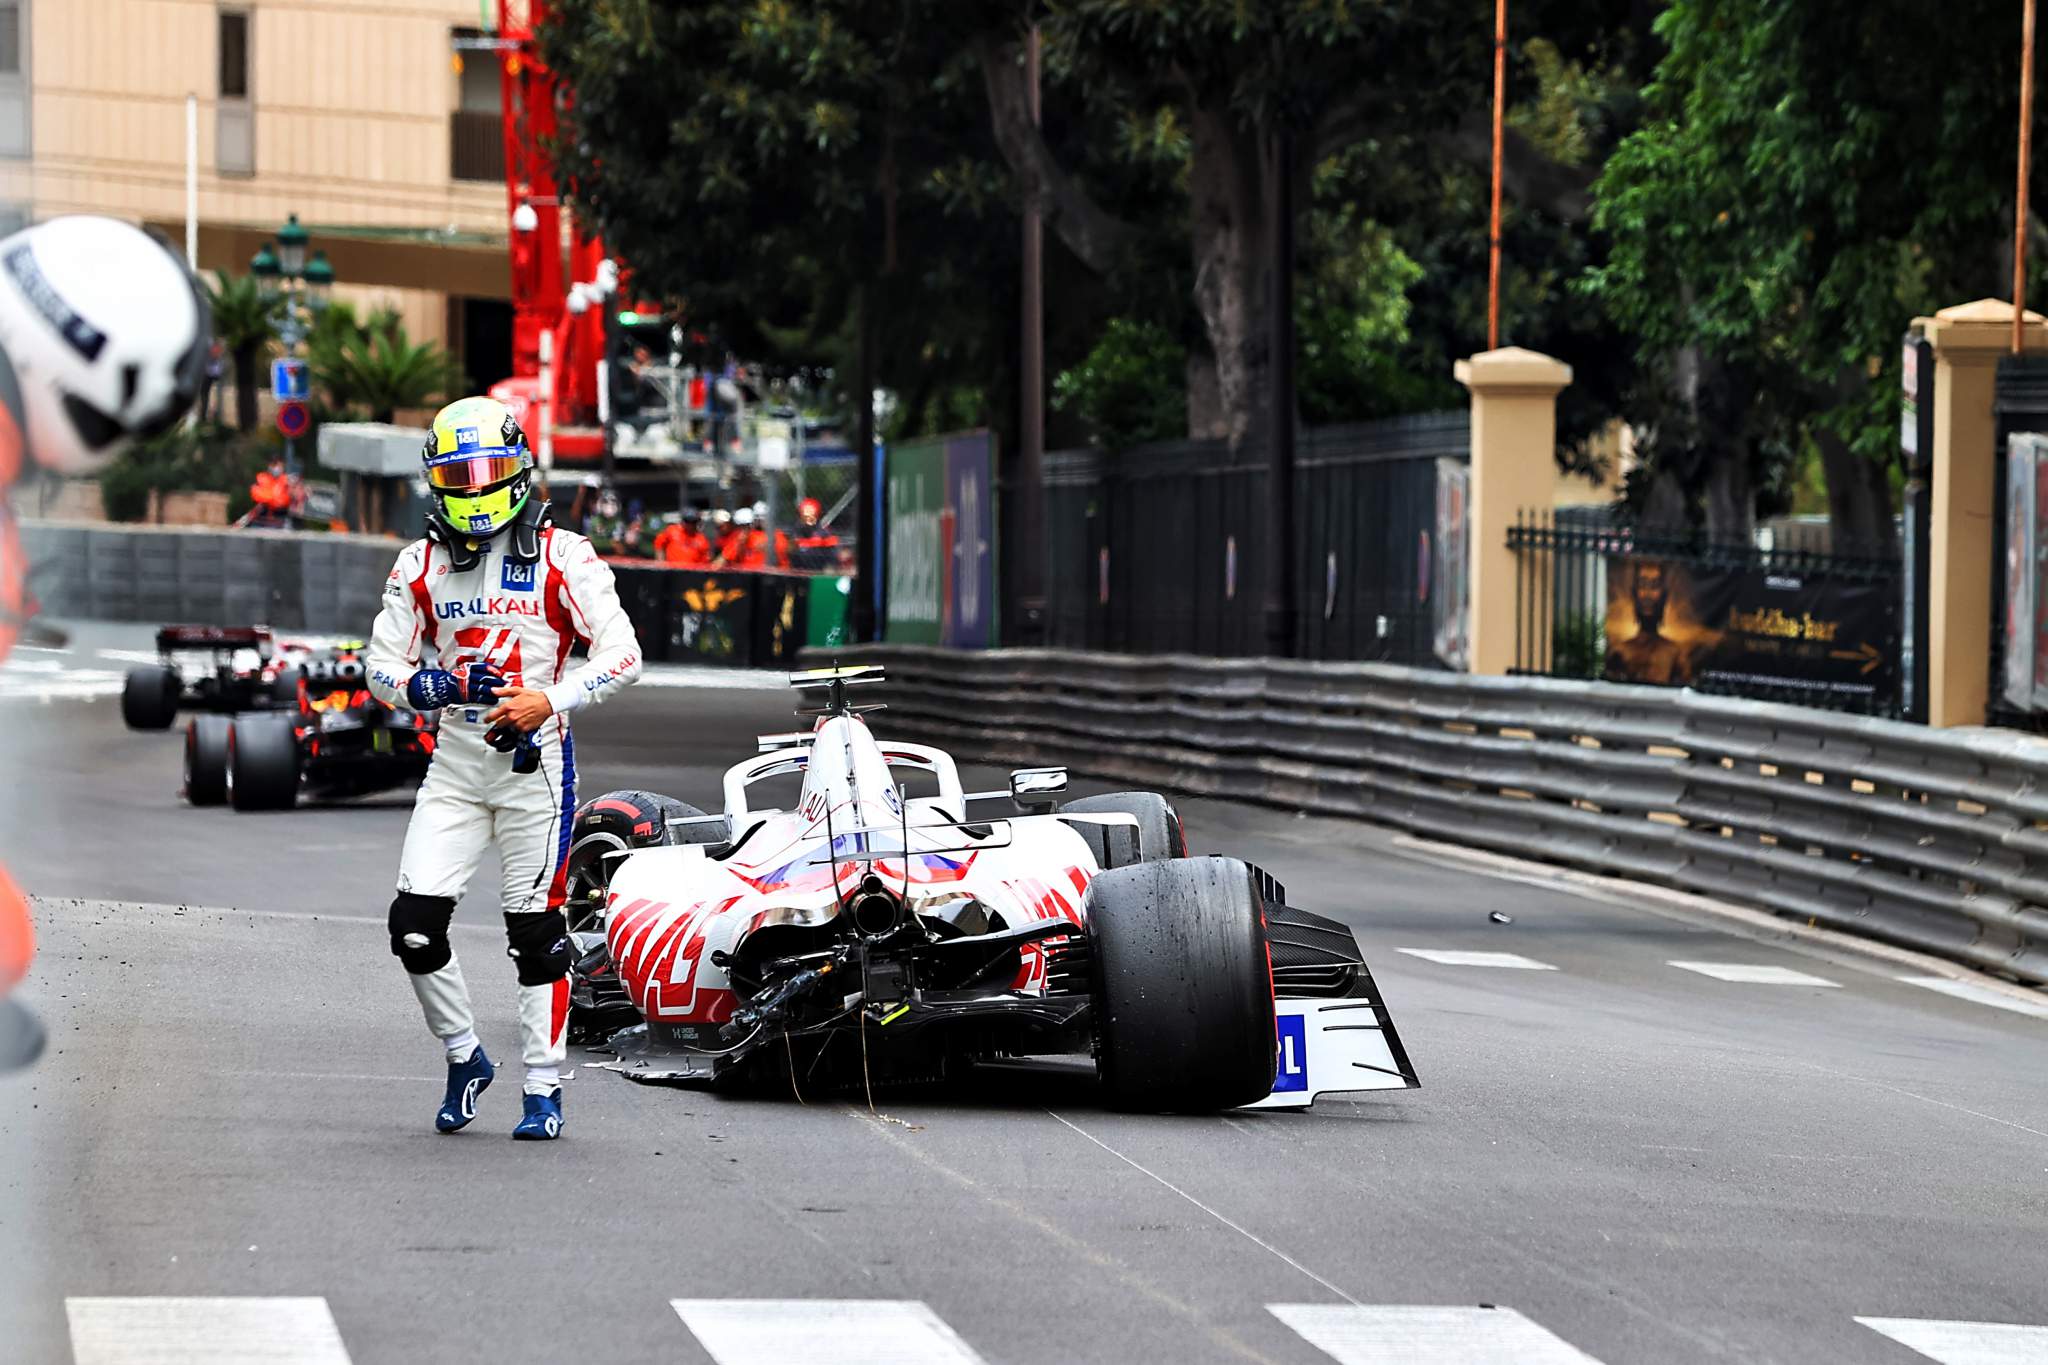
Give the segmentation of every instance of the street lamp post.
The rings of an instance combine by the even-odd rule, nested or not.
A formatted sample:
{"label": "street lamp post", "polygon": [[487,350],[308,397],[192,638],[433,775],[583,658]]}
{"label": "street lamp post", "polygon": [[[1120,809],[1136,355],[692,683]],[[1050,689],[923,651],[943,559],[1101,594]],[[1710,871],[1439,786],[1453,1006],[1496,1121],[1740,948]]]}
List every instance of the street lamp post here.
{"label": "street lamp post", "polygon": [[[337,275],[323,250],[308,251],[310,235],[293,212],[272,241],[266,242],[250,260],[250,271],[258,280],[266,301],[275,316],[279,341],[286,357],[295,359],[313,324],[328,305]],[[285,443],[286,468],[295,476],[298,472],[294,440],[288,436]]]}

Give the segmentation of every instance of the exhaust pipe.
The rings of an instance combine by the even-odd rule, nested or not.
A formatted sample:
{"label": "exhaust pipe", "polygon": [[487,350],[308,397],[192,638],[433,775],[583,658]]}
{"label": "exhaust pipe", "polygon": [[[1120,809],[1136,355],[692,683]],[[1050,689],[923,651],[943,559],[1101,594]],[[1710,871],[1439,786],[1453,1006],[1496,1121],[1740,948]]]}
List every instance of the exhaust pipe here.
{"label": "exhaust pipe", "polygon": [[877,876],[870,875],[864,880],[848,902],[848,911],[855,927],[864,937],[875,938],[889,932],[901,922],[904,910],[903,902],[886,888]]}

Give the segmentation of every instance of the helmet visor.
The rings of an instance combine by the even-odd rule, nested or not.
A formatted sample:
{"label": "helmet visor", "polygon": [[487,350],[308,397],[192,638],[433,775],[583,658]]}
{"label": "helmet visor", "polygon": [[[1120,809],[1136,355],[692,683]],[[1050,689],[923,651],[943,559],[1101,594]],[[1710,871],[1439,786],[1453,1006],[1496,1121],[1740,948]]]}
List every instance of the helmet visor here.
{"label": "helmet visor", "polygon": [[429,484],[438,491],[476,492],[513,479],[525,469],[524,454],[505,448],[497,449],[463,452],[442,457],[429,464],[426,471]]}

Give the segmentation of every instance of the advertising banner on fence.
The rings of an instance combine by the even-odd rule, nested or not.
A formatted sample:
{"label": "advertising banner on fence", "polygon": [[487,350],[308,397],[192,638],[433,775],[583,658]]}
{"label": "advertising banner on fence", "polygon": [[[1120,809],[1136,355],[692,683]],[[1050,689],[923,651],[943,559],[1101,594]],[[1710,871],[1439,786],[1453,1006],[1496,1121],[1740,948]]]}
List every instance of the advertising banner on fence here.
{"label": "advertising banner on fence", "polygon": [[1609,561],[1605,675],[1609,680],[1783,695],[1785,699],[1874,711],[1889,707],[1897,697],[1899,644],[1894,592],[1888,583],[1849,581],[1786,569],[1704,565],[1632,555]]}
{"label": "advertising banner on fence", "polygon": [[885,548],[886,605],[884,638],[890,643],[919,643],[978,649],[996,644],[994,442],[987,431],[899,444],[885,452],[885,475],[888,533]]}

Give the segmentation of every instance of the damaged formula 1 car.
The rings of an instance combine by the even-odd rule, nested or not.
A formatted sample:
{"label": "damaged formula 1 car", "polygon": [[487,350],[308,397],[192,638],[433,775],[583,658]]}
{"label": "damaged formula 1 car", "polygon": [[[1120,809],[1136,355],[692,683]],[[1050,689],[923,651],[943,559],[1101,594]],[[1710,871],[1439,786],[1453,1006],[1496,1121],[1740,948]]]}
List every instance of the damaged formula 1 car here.
{"label": "damaged formula 1 car", "polygon": [[[1414,1087],[1418,1080],[1349,929],[1288,904],[1277,881],[1237,858],[1188,856],[1177,814],[1155,793],[1125,793],[1054,804],[1066,781],[1063,769],[1021,769],[1003,792],[964,793],[953,757],[930,746],[875,739],[848,691],[881,676],[861,667],[793,675],[794,686],[823,693],[813,731],[762,738],[761,753],[727,771],[719,815],[644,792],[610,792],[576,812],[568,870],[570,927],[578,952],[571,985],[572,1029],[586,1039],[619,1033],[673,1063],[663,1078],[824,1089],[943,1078],[974,1062],[1063,1054],[1093,1056],[1107,1102],[1129,1111],[1211,1111],[1238,1106],[1305,1107],[1321,1094]],[[762,804],[771,789],[801,781],[787,810]],[[1005,799],[1018,813],[981,815],[974,808]]]}

